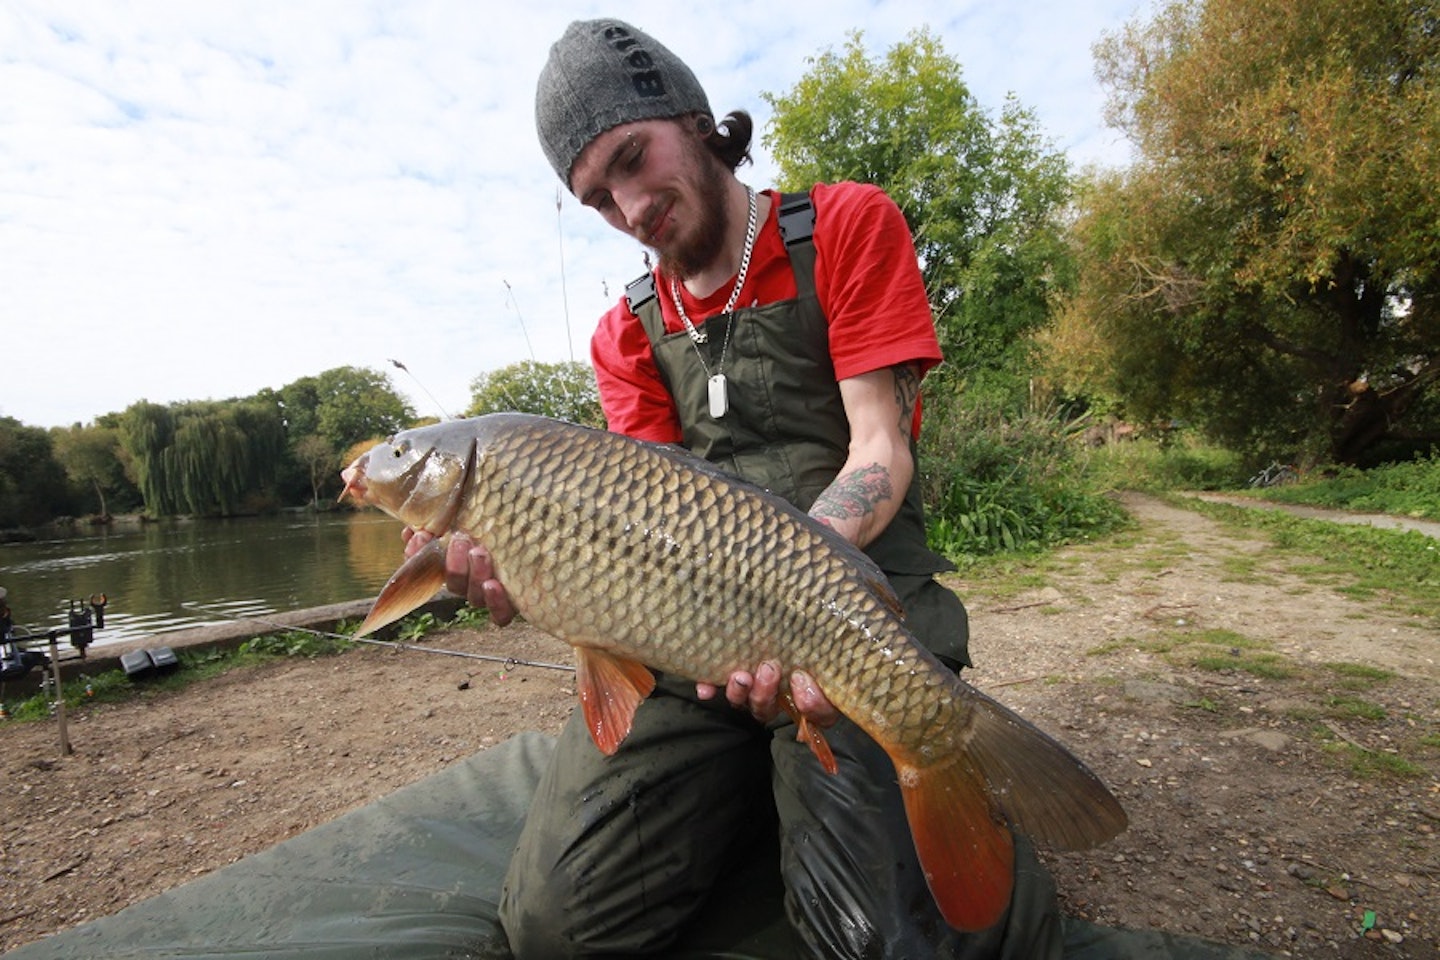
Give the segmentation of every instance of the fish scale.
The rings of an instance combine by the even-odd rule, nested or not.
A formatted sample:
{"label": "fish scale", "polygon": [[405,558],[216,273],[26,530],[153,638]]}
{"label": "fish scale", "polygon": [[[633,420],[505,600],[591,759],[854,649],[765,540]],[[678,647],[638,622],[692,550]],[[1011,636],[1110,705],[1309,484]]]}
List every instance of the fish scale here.
{"label": "fish scale", "polygon": [[[675,497],[682,465],[660,450],[634,444],[595,446],[585,434],[558,434],[542,425],[532,430],[515,430],[477,456],[470,486],[476,493],[455,521],[492,551],[500,579],[530,620],[559,638],[576,645],[605,646],[669,672],[722,684],[732,670],[750,668],[765,658],[779,660],[784,672],[805,663],[842,712],[849,713],[843,692],[862,682],[879,683],[893,696],[888,711],[869,710],[869,723],[903,732],[920,752],[931,752],[952,727],[941,716],[954,702],[924,683],[920,649],[911,643],[887,642],[898,626],[897,616],[881,603],[872,585],[858,582],[861,567],[840,561],[844,550],[819,553],[817,533],[773,508],[762,525],[752,521],[765,492],[724,480],[703,474],[691,480],[687,496]],[[607,570],[648,554],[655,565],[641,564],[662,580],[638,598],[596,584]],[[581,562],[551,563],[564,544],[580,544]],[[837,656],[837,648],[853,649],[856,634],[868,640],[869,657]],[[586,608],[572,603],[573,596],[602,597],[609,602]],[[594,488],[614,492],[597,502],[586,497]],[[568,516],[568,525],[546,527],[549,516]],[[803,564],[789,562],[797,553],[823,558]]]}
{"label": "fish scale", "polygon": [[[809,673],[833,705],[883,747],[893,762],[922,869],[945,920],[960,929],[980,929],[1002,916],[1013,884],[1013,826],[1057,847],[1081,848],[1105,841],[1126,827],[1125,812],[1103,783],[1063,746],[947,669],[909,633],[884,575],[863,553],[791,504],[676,449],[527,414],[497,414],[402,432],[375,447],[344,471],[347,494],[440,537],[462,531],[487,547],[514,606],[530,623],[575,646],[581,707],[594,742],[608,754],[622,748],[634,714],[656,684],[650,668],[716,684],[767,659]],[[380,628],[428,600],[444,582],[443,552],[433,544],[408,559],[383,590],[360,633]],[[798,731],[828,770],[835,764],[821,731],[797,714]]]}

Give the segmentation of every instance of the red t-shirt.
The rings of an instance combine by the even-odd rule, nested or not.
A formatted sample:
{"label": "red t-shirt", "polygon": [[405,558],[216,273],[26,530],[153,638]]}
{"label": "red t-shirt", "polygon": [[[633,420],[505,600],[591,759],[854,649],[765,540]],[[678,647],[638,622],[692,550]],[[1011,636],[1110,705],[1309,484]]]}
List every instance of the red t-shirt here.
{"label": "red t-shirt", "polygon": [[[815,186],[811,193],[815,209],[815,281],[818,300],[829,326],[830,352],[837,381],[907,362],[918,362],[923,373],[942,359],[909,228],[898,206],[876,186],[848,183]],[[590,347],[603,408],[610,430],[644,440],[676,444],[683,438],[675,407],[659,373],[644,328],[623,299],[600,319]],[[774,203],[758,235],[740,306],[751,306],[793,298],[798,291],[777,223],[778,195],[767,190]],[[707,298],[697,301],[680,285],[687,312],[696,325],[722,310],[733,289],[733,278]],[[684,328],[669,294],[669,281],[655,271],[659,302],[667,331],[678,332]]]}

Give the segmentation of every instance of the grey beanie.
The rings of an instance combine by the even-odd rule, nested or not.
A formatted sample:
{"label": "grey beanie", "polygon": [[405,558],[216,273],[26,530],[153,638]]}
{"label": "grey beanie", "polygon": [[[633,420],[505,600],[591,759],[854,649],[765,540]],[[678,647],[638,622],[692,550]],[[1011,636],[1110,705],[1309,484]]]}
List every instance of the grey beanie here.
{"label": "grey beanie", "polygon": [[614,18],[573,22],[552,48],[538,81],[536,96],[536,124],[541,146],[558,176],[568,185],[574,160],[595,137],[618,125],[642,120],[674,117],[696,112],[710,113],[709,101],[691,70],[667,48],[637,28]]}

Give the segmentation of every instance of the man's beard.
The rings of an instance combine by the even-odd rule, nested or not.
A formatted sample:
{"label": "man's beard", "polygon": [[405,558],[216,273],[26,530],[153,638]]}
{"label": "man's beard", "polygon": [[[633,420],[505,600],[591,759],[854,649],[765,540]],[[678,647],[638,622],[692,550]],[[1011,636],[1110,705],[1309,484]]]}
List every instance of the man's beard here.
{"label": "man's beard", "polygon": [[722,166],[698,140],[687,139],[685,148],[692,172],[690,179],[695,187],[698,219],[693,222],[687,236],[677,238],[677,242],[665,251],[658,251],[661,273],[683,279],[699,273],[711,264],[723,251],[729,224],[728,208],[726,202],[726,184]]}

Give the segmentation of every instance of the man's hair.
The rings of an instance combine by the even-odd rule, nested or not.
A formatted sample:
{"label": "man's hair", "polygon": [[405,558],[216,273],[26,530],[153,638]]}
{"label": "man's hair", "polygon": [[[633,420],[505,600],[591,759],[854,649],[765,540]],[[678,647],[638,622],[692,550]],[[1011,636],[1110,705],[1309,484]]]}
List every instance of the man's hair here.
{"label": "man's hair", "polygon": [[752,162],[750,147],[753,135],[753,120],[747,111],[736,110],[729,113],[702,138],[706,148],[733,172],[741,165]]}

